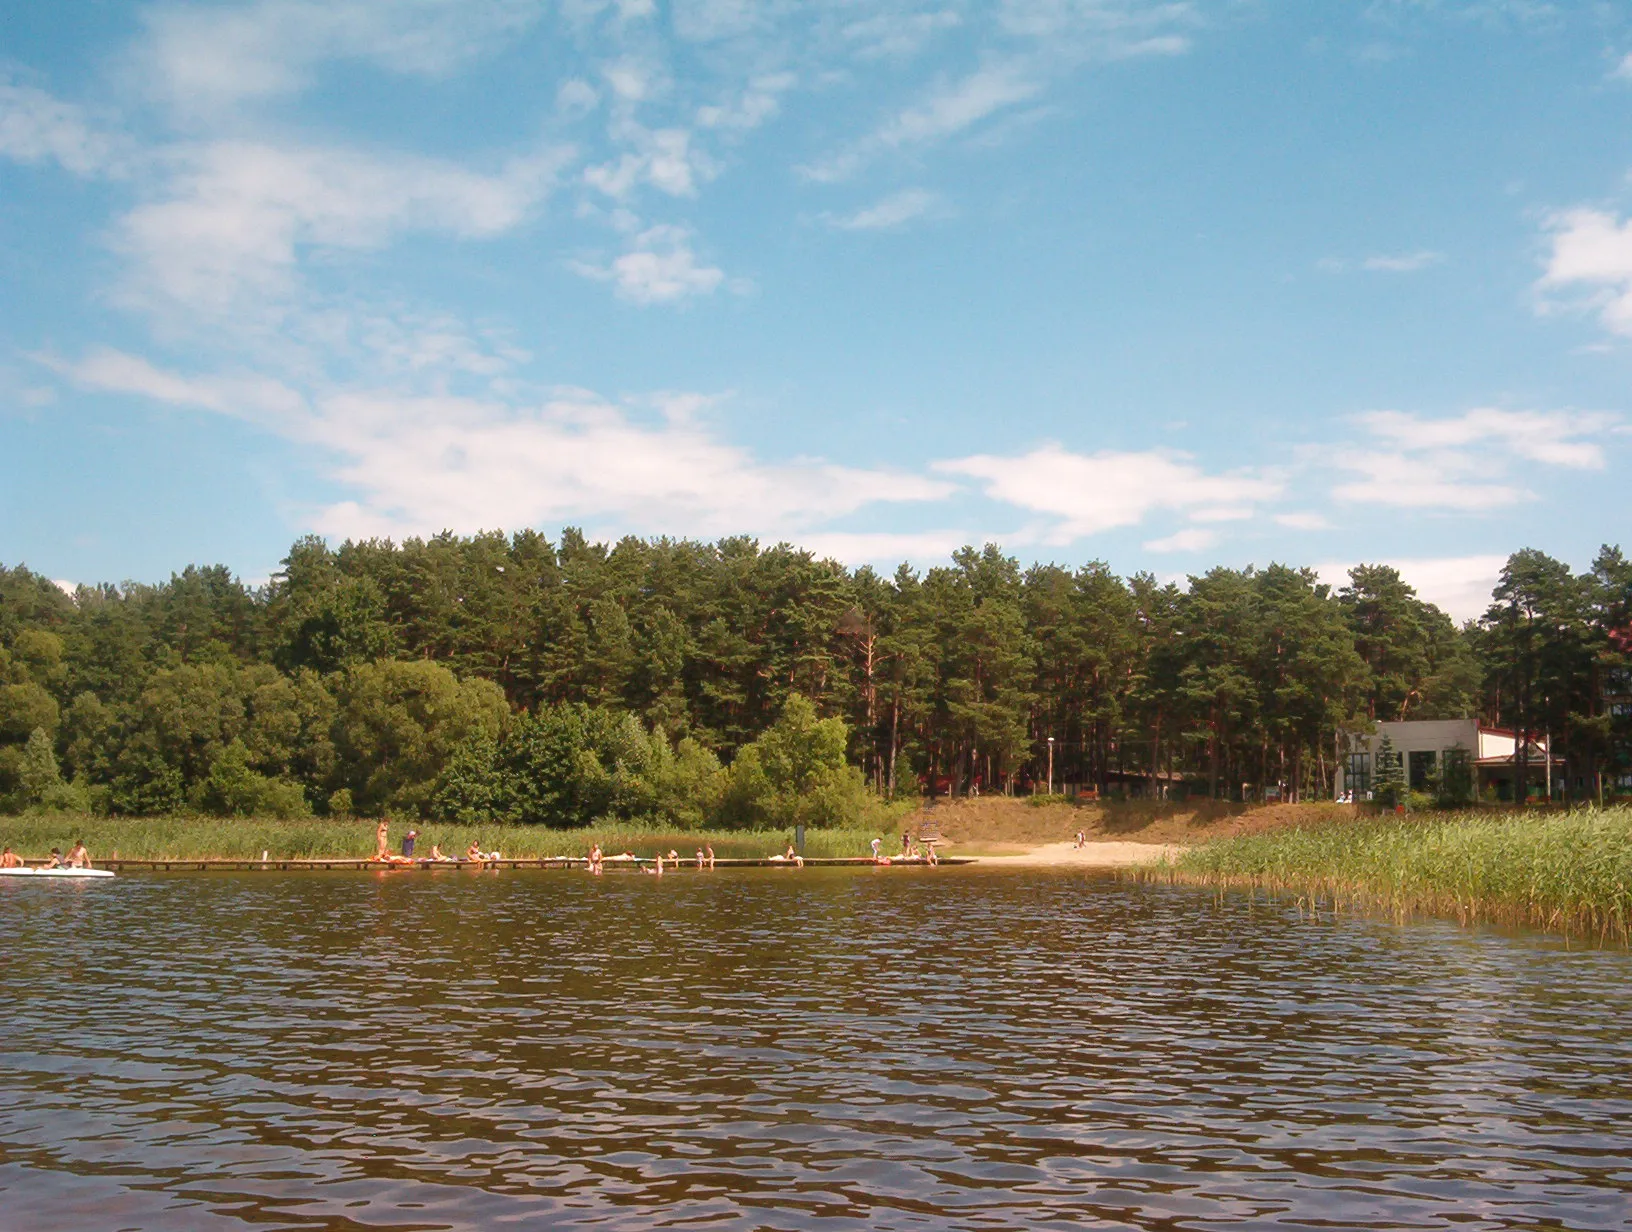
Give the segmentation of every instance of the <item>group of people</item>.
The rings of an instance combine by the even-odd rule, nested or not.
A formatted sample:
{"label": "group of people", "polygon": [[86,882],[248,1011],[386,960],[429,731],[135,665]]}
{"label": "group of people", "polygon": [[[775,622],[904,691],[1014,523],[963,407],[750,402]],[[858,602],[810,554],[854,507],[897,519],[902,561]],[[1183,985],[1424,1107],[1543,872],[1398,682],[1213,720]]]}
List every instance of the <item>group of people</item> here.
{"label": "group of people", "polygon": [[917,842],[909,832],[903,831],[901,838],[902,851],[899,857],[891,857],[883,854],[881,838],[874,838],[870,844],[874,862],[881,865],[890,865],[893,859],[910,860],[921,860],[932,866],[939,864],[934,842]]}
{"label": "group of people", "polygon": [[382,817],[376,828],[377,849],[373,858],[374,862],[395,865],[414,865],[421,862],[448,863],[470,862],[487,863],[503,859],[499,851],[484,851],[479,840],[472,840],[462,858],[446,855],[435,842],[431,845],[428,855],[416,856],[415,851],[418,835],[417,830],[411,829],[401,839],[400,854],[389,851],[389,820]]}
{"label": "group of people", "polygon": [[[586,869],[593,875],[603,875],[605,863],[609,860],[616,862],[638,862],[638,857],[626,850],[609,857],[604,854],[599,843],[593,842],[587,858]],[[677,850],[671,848],[666,854],[659,853],[651,865],[641,867],[641,872],[649,875],[662,876],[666,865],[672,869],[680,867],[681,858]],[[697,870],[711,869],[715,867],[715,853],[710,843],[696,849],[695,858]]]}
{"label": "group of people", "polygon": [[[41,866],[46,869],[61,868],[90,869],[94,867],[83,839],[76,841],[65,857],[59,848],[52,848],[49,855]],[[26,866],[24,860],[7,845],[0,853],[0,868],[21,868]]]}

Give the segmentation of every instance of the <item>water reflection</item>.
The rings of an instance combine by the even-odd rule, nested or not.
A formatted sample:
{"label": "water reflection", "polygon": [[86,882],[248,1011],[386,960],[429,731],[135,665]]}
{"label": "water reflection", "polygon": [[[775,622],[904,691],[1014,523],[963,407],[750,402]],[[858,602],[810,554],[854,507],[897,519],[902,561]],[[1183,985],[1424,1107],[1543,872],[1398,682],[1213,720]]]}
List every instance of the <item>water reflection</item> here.
{"label": "water reflection", "polygon": [[758,1229],[1324,1226],[1632,1227],[1631,956],[1436,926],[1300,920],[1284,908],[1069,874],[812,870],[649,877],[561,873],[128,876],[101,886],[0,885],[8,987],[0,1018],[0,1228],[488,1228],[522,1218],[556,1226]]}

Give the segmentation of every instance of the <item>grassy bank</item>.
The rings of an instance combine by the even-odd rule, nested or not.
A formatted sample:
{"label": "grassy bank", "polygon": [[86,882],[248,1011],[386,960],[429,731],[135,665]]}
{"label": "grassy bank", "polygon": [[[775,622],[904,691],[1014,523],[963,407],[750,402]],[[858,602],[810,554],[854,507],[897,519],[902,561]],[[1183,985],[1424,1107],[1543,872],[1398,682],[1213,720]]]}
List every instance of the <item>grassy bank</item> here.
{"label": "grassy bank", "polygon": [[1453,815],[1422,820],[1389,818],[1288,828],[1208,842],[1143,875],[1206,885],[1260,887],[1402,916],[1421,913],[1474,921],[1526,925],[1574,934],[1632,941],[1632,807],[1544,815],[1519,812]]}
{"label": "grassy bank", "polygon": [[[0,817],[0,840],[28,858],[43,856],[54,846],[65,850],[77,838],[83,838],[95,859],[122,858],[139,859],[258,859],[264,849],[273,858],[368,858],[375,852],[374,822],[192,817],[116,818],[44,814]],[[473,840],[508,857],[527,858],[585,854],[594,841],[609,853],[627,850],[645,857],[674,849],[689,858],[706,841],[720,858],[761,857],[781,852],[792,839],[791,831],[741,831],[685,832],[615,823],[571,831],[532,826],[473,826],[420,824],[417,854],[426,855],[434,842],[447,854],[462,854]],[[814,857],[867,855],[871,831],[833,829],[806,831],[805,855]],[[394,852],[408,824],[394,821],[390,833]]]}

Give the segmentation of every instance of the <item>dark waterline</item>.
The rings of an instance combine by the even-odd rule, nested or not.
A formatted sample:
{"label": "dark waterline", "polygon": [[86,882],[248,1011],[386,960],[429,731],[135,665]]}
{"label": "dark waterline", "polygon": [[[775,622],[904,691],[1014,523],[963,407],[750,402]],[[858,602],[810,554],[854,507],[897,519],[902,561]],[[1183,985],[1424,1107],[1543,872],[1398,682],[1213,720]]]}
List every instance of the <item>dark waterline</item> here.
{"label": "dark waterline", "polygon": [[1075,873],[804,869],[652,877],[563,873],[128,875],[108,884],[0,884],[0,1229],[476,1229],[507,1225],[742,1229],[1355,1227],[1632,1228],[1632,954],[1570,949],[1546,939],[1357,920],[1303,922],[1287,907]]}

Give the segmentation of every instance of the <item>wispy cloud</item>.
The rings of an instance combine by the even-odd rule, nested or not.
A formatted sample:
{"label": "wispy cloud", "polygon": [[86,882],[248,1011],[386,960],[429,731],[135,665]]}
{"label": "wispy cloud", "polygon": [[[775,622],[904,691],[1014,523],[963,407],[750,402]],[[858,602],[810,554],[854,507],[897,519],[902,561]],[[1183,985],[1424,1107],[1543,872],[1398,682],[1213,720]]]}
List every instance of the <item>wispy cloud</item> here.
{"label": "wispy cloud", "polygon": [[1366,272],[1413,273],[1442,264],[1446,261],[1445,253],[1429,250],[1420,250],[1412,252],[1392,254],[1379,254],[1357,259],[1338,257],[1324,257],[1315,264],[1318,269],[1327,273],[1347,273],[1358,269]]}
{"label": "wispy cloud", "polygon": [[309,85],[318,66],[327,60],[361,60],[400,74],[437,78],[468,62],[532,23],[544,9],[540,0],[258,0],[245,6],[224,7],[194,3],[166,3],[149,7],[142,15],[144,30],[132,53],[133,78],[159,99],[192,119],[215,120],[239,103],[293,94]]}
{"label": "wispy cloud", "polygon": [[1338,467],[1358,476],[1333,488],[1332,496],[1340,502],[1407,508],[1478,512],[1507,508],[1535,499],[1533,492],[1507,478],[1514,460],[1579,470],[1603,469],[1606,461],[1602,440],[1615,429],[1620,417],[1608,413],[1561,411],[1541,412],[1478,408],[1457,416],[1432,418],[1394,411],[1369,412],[1356,417],[1368,443],[1337,449]]}
{"label": "wispy cloud", "polygon": [[923,189],[910,189],[893,193],[870,206],[847,215],[829,216],[830,225],[843,230],[872,230],[893,229],[927,215],[939,205],[940,199],[936,194]]}
{"label": "wispy cloud", "polygon": [[961,132],[1004,109],[1035,98],[1045,86],[1034,67],[1022,61],[1006,61],[989,64],[952,83],[938,87],[914,105],[899,112],[867,136],[823,160],[800,168],[806,179],[826,183],[848,179],[868,163],[889,151],[934,142]]}
{"label": "wispy cloud", "polygon": [[128,150],[125,142],[95,122],[83,108],[63,101],[35,87],[0,78],[0,156],[24,163],[55,162],[76,175],[87,177],[121,170]]}
{"label": "wispy cloud", "polygon": [[615,403],[583,390],[563,390],[537,404],[444,395],[407,396],[385,389],[318,389],[306,395],[282,386],[234,377],[174,373],[128,353],[101,352],[56,368],[82,388],[131,394],[190,409],[238,416],[248,401],[264,426],[297,442],[322,447],[335,477],[357,495],[310,512],[309,522],[322,533],[351,537],[536,525],[581,519],[612,532],[714,536],[753,528],[765,536],[800,535],[831,550],[862,548],[865,536],[819,535],[821,524],[881,503],[937,501],[952,491],[944,481],[886,470],[838,466],[816,459],[770,464],[720,439],[702,414],[711,400],[687,394]]}
{"label": "wispy cloud", "polygon": [[245,295],[283,297],[294,288],[298,258],[303,248],[337,251],[375,249],[413,231],[439,231],[466,238],[493,236],[518,226],[551,188],[562,155],[550,151],[514,160],[496,174],[484,174],[445,162],[406,155],[387,156],[347,149],[221,141],[171,151],[164,180],[150,199],[129,212],[116,227],[116,244],[131,262],[122,288],[125,300],[147,307],[175,306],[214,313],[241,306]]}
{"label": "wispy cloud", "polygon": [[692,247],[692,235],[686,228],[660,224],[636,235],[631,249],[604,266],[583,262],[574,262],[571,268],[584,276],[612,283],[621,297],[640,304],[672,303],[692,296],[711,294],[725,281],[725,273],[718,268],[700,263]]}
{"label": "wispy cloud", "polygon": [[1247,509],[1281,495],[1282,482],[1259,474],[1209,474],[1186,456],[1168,451],[1073,453],[1057,445],[1047,445],[1019,456],[980,455],[935,463],[936,472],[980,479],[985,496],[1049,518],[1051,522],[1043,537],[1048,543],[1063,544],[1111,529],[1138,525],[1158,510],[1186,512],[1204,519],[1217,511]]}
{"label": "wispy cloud", "polygon": [[1176,532],[1168,536],[1148,541],[1143,544],[1146,550],[1158,553],[1194,552],[1205,550],[1214,546],[1219,540],[1218,532],[1197,528],[1188,528]]}

